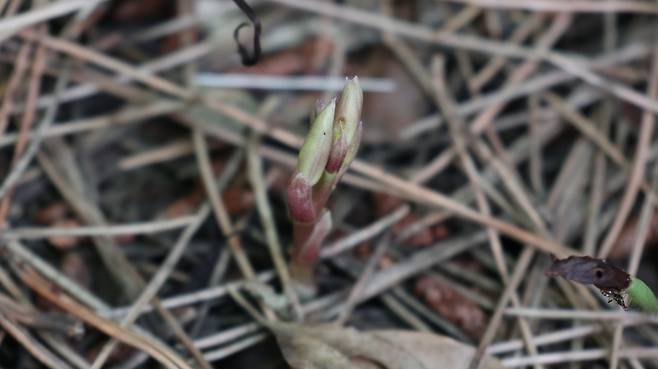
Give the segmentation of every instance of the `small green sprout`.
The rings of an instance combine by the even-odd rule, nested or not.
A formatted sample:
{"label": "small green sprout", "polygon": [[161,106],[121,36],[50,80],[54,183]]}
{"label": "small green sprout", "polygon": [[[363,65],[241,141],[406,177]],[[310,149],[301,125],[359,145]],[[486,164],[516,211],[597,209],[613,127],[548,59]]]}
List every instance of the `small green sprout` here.
{"label": "small green sprout", "polygon": [[355,157],[359,147],[362,133],[362,126],[360,119],[363,96],[357,77],[347,81],[338,101],[334,100],[322,107],[319,112],[312,120],[311,127],[299,154],[296,173],[294,173],[288,186],[288,204],[293,224],[293,244],[290,264],[291,276],[299,292],[306,296],[315,292],[314,272],[320,253],[321,246],[332,227],[331,214],[325,207],[331,193]]}
{"label": "small green sprout", "polygon": [[638,278],[632,277],[630,285],[626,290],[631,304],[632,306],[636,306],[643,311],[653,313],[658,313],[658,300],[651,289],[641,280]]}

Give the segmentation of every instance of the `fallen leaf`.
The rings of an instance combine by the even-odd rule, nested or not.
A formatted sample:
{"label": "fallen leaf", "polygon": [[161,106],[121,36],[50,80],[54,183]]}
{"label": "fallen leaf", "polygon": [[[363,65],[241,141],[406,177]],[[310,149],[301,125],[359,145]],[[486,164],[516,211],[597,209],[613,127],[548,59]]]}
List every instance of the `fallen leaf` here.
{"label": "fallen leaf", "polygon": [[[386,330],[382,331],[373,331],[372,334],[392,342],[411,353],[424,364],[427,369],[464,369],[468,368],[475,352],[475,348],[469,345],[460,342],[446,336],[429,333],[398,330]],[[503,367],[499,360],[490,356],[485,356],[481,361],[480,369],[502,369]]]}
{"label": "fallen leaf", "polygon": [[624,309],[628,308],[624,295],[626,290],[631,284],[631,276],[623,270],[608,263],[604,260],[587,256],[571,256],[563,259],[554,258],[553,262],[545,272],[546,275],[552,277],[562,277],[571,281],[583,284],[592,284],[598,288],[604,296],[610,298],[609,302],[614,301]]}
{"label": "fallen leaf", "polygon": [[[285,323],[270,323],[270,328],[276,336],[285,359],[292,368],[299,369],[379,368],[390,369],[467,369],[475,351],[473,347],[466,345],[444,336],[427,333],[391,330],[361,332],[351,328],[343,328],[331,325],[304,325]],[[501,369],[502,365],[496,358],[484,357],[480,369]]]}
{"label": "fallen leaf", "polygon": [[554,259],[552,264],[545,272],[546,276],[555,277],[559,276],[568,280],[584,284],[592,284],[601,289],[626,289],[630,285],[631,279],[629,274],[623,270],[608,263],[604,260],[587,256],[572,256],[562,259]]}

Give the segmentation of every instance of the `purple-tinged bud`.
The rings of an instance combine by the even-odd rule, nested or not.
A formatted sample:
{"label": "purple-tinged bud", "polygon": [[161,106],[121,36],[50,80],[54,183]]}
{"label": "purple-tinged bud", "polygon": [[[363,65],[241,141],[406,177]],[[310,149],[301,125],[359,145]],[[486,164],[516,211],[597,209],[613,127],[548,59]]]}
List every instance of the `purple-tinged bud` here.
{"label": "purple-tinged bud", "polygon": [[316,213],[313,205],[312,192],[312,187],[301,173],[297,173],[293,177],[288,186],[287,192],[288,194],[288,204],[292,219],[297,222],[306,223],[310,223],[316,221]]}
{"label": "purple-tinged bud", "polygon": [[363,125],[361,121],[359,121],[355,134],[353,141],[350,144],[344,159],[338,175],[339,180],[347,170],[352,162],[355,158],[357,153],[360,146],[361,141],[363,133]]}
{"label": "purple-tinged bud", "polygon": [[300,151],[297,166],[297,170],[307,181],[310,186],[314,185],[320,178],[326,166],[332,144],[332,131],[335,109],[336,105],[333,99],[318,115],[313,121],[309,132]]}
{"label": "purple-tinged bud", "polygon": [[348,140],[345,131],[345,121],[341,120],[334,122],[333,133],[333,140],[331,149],[325,170],[330,173],[336,173],[340,169],[348,149]]}

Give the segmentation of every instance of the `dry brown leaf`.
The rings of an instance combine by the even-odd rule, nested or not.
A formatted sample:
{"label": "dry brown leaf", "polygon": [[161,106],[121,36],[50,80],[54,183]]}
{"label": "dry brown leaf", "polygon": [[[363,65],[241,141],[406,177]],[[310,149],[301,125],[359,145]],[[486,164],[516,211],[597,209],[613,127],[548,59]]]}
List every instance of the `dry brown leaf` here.
{"label": "dry brown leaf", "polygon": [[[475,351],[473,347],[462,343],[451,338],[442,335],[420,332],[397,330],[385,330],[383,331],[373,331],[372,334],[387,340],[410,352],[424,364],[427,369],[441,369],[445,368],[458,369],[467,369]],[[503,367],[499,360],[489,356],[485,356],[479,368],[482,369],[502,369]]]}
{"label": "dry brown leaf", "polygon": [[[437,368],[466,369],[475,351],[473,347],[463,344],[444,336],[418,332],[390,330],[361,332],[351,328],[343,328],[331,325],[322,325],[314,326],[283,323],[271,323],[270,328],[276,336],[284,356],[291,367],[297,369],[381,368],[388,369],[430,369]],[[480,368],[485,369],[499,369],[503,366],[495,358],[485,357]]]}

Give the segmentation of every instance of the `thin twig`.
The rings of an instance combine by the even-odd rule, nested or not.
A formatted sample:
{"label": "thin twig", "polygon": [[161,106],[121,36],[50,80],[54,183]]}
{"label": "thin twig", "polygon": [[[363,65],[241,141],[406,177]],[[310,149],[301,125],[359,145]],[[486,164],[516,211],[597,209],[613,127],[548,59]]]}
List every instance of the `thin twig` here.
{"label": "thin twig", "polygon": [[[497,56],[493,58],[483,67],[479,71],[473,78],[468,81],[469,87],[472,91],[479,91],[495,76],[498,71],[504,67],[507,60],[503,57]],[[518,27],[514,31],[509,38],[511,42],[521,43],[533,33],[543,22],[546,18],[546,14],[538,13],[536,14],[532,14]]]}
{"label": "thin twig", "polygon": [[13,337],[16,340],[35,358],[44,365],[53,369],[72,369],[72,368],[44,346],[26,330],[17,324],[0,312],[0,326],[2,326],[3,330]]}
{"label": "thin twig", "polygon": [[338,240],[323,247],[321,251],[321,258],[326,259],[331,258],[339,254],[349,250],[358,245],[374,237],[378,234],[384,231],[392,225],[396,223],[409,213],[409,206],[402,206],[389,214],[380,218],[376,221],[344,238]]}
{"label": "thin twig", "polygon": [[551,12],[573,12],[596,13],[639,13],[658,14],[658,6],[644,1],[624,0],[626,1],[606,0],[599,1],[583,0],[537,0],[527,1],[505,0],[441,0],[441,1],[467,4],[485,8],[496,9],[518,9],[534,11]]}
{"label": "thin twig", "polygon": [[163,220],[157,220],[149,222],[124,224],[122,225],[117,224],[102,226],[83,226],[72,228],[51,228],[33,227],[15,228],[8,230],[3,233],[3,238],[10,240],[30,240],[61,236],[72,237],[115,236],[128,235],[144,235],[170,231],[186,226],[193,222],[196,218],[193,216],[181,216],[181,217]]}
{"label": "thin twig", "polygon": [[658,316],[654,316],[647,314],[635,312],[617,311],[594,311],[584,310],[562,309],[517,308],[509,308],[505,310],[505,314],[511,316],[522,316],[530,318],[549,320],[589,320],[612,321],[651,323],[658,323]]}
{"label": "thin twig", "polygon": [[[129,107],[115,112],[94,117],[75,120],[67,122],[56,122],[55,124],[43,129],[41,134],[37,131],[32,131],[27,135],[30,139],[35,140],[40,137],[47,138],[70,135],[98,129],[114,128],[120,125],[133,124],[162,115],[166,115],[183,109],[185,105],[175,101],[158,101],[151,104]],[[0,137],[0,148],[13,144],[17,141],[17,134],[9,133]],[[50,104],[56,103],[57,99],[50,99]]]}
{"label": "thin twig", "polygon": [[[226,74],[201,73],[195,76],[195,84],[201,87],[223,89],[259,89],[271,91],[281,90],[292,91],[340,91],[345,83],[345,77],[290,76],[261,75],[249,74]],[[360,78],[359,83],[364,92],[390,93],[396,91],[396,86],[394,82],[388,79],[372,78]]]}
{"label": "thin twig", "polygon": [[542,166],[541,151],[542,145],[539,138],[539,108],[540,110],[538,98],[534,95],[532,95],[528,98],[530,114],[528,121],[530,142],[529,149],[529,164],[530,180],[533,187],[533,190],[541,196],[545,193],[544,182],[542,176]]}
{"label": "thin twig", "polygon": [[[244,280],[228,282],[224,285],[214,286],[192,292],[161,299],[162,307],[169,309],[174,309],[202,302],[218,299],[226,295],[229,288],[237,288],[242,287],[250,281]],[[127,306],[103,312],[101,315],[110,319],[117,319],[126,315],[131,307]],[[269,282],[275,276],[271,270],[257,275],[257,280],[263,283]],[[142,313],[146,313],[152,311],[155,307],[147,305],[143,308]]]}
{"label": "thin twig", "polygon": [[[31,145],[27,155],[21,158],[28,142],[27,135],[36,117],[36,101],[41,88],[41,82],[47,56],[46,50],[42,45],[36,48],[26,99],[26,109],[21,120],[18,139],[14,149],[14,154],[12,160],[12,170],[7,177],[0,188],[0,227],[3,227],[11,204],[11,194],[13,191],[13,185],[17,180],[34,157],[38,148],[39,141]],[[56,112],[57,103],[49,109],[50,116],[48,120],[44,120],[41,126],[47,125],[51,123]],[[65,73],[60,79],[65,86],[68,80]]]}
{"label": "thin twig", "polygon": [[88,5],[89,0],[62,0],[49,4],[15,16],[8,17],[0,21],[0,41],[4,40],[19,31],[32,25],[54,18],[59,17],[78,10]]}
{"label": "thin twig", "polygon": [[[503,366],[511,368],[522,367],[539,363],[548,365],[553,364],[565,363],[577,361],[590,361],[602,359],[609,355],[608,349],[587,349],[580,351],[573,351],[557,352],[542,354],[536,356],[520,357],[511,358],[503,360]],[[649,359],[654,359],[658,358],[658,349],[650,348],[627,348],[619,351],[619,356],[624,358]]]}
{"label": "thin twig", "polygon": [[0,139],[4,134],[9,122],[9,115],[11,112],[16,91],[19,87],[28,65],[28,57],[32,47],[31,43],[26,42],[22,44],[14,63],[14,68],[3,93],[3,98],[0,107]]}

